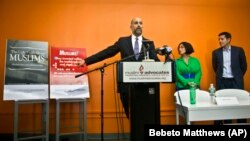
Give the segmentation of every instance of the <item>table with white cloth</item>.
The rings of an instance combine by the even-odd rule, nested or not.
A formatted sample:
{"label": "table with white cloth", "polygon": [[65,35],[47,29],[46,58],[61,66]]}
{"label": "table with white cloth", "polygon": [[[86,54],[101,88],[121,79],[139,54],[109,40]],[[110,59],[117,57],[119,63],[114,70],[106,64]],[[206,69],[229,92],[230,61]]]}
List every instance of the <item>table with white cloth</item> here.
{"label": "table with white cloth", "polygon": [[178,126],[179,122],[179,116],[180,116],[184,117],[187,124],[189,125],[194,121],[203,121],[216,120],[235,119],[243,119],[250,118],[250,99],[244,100],[239,100],[239,104],[232,105],[228,105],[224,106],[211,103],[209,98],[206,102],[204,100],[192,105],[187,101],[183,101],[181,106],[180,102],[176,102],[176,123]]}

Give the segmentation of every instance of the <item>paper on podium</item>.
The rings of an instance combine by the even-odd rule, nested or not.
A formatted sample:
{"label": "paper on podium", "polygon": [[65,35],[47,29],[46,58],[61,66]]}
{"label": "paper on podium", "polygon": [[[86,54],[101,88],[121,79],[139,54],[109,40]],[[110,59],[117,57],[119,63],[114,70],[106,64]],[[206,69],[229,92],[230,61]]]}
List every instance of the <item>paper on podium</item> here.
{"label": "paper on podium", "polygon": [[145,62],[155,62],[155,60],[151,59],[145,59],[141,61]]}

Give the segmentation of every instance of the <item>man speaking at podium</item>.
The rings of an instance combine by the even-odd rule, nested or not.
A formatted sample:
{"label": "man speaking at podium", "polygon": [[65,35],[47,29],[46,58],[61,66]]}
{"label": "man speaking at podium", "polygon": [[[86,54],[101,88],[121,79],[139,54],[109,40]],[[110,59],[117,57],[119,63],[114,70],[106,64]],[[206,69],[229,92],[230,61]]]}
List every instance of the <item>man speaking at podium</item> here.
{"label": "man speaking at podium", "polygon": [[[159,95],[155,96],[151,94],[138,93],[137,89],[143,88],[147,90],[141,90],[148,92],[150,85],[146,83],[136,83],[130,84],[122,83],[118,85],[118,92],[120,93],[120,97],[126,115],[130,120],[130,129],[131,134],[130,139],[132,141],[143,141],[144,124],[160,124],[160,116]],[[112,57],[118,53],[120,53],[122,59],[126,58],[125,62],[135,62],[144,60],[144,54],[140,52],[145,52],[145,48],[143,45],[143,41],[147,39],[142,36],[143,23],[141,18],[136,17],[131,20],[130,26],[131,32],[132,30],[132,35],[125,37],[120,37],[114,44],[99,52],[79,62],[78,66],[90,65],[108,58]],[[155,49],[153,42],[147,46],[148,55],[149,59],[152,59],[159,62]],[[157,86],[156,90],[159,94],[159,84],[153,84]],[[146,102],[151,101],[150,100],[154,102],[152,103],[158,106],[155,106]],[[150,106],[148,108],[144,106]],[[151,119],[147,119],[148,116]]]}

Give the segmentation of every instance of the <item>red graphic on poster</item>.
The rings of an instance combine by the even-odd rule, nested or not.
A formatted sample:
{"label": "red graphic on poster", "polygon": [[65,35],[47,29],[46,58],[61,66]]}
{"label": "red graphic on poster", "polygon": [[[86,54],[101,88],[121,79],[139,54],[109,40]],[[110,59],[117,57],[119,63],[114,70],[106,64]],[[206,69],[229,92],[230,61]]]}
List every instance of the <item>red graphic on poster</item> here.
{"label": "red graphic on poster", "polygon": [[86,66],[82,67],[77,66],[77,63],[81,60],[85,58],[86,58],[86,53],[85,48],[69,48],[51,47],[51,54],[50,75],[50,81],[51,91],[50,97],[53,98],[84,98],[89,97],[88,76],[87,78],[87,75],[80,76],[82,77],[75,78],[75,76],[84,72],[88,70]]}
{"label": "red graphic on poster", "polygon": [[51,67],[50,65],[51,84],[55,85],[62,84],[80,84],[84,83],[80,81],[82,81],[81,78],[77,79],[76,77],[75,79],[75,75],[85,72],[87,69],[87,67],[80,67],[76,65],[77,63],[78,62],[83,59],[86,58],[86,53],[85,48],[60,48],[52,47],[51,50]]}

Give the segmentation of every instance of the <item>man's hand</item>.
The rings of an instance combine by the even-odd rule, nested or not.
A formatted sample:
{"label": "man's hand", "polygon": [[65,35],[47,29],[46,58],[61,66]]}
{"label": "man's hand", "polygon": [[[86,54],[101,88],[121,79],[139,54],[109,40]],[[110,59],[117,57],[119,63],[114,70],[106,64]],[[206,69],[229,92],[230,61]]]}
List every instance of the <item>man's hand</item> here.
{"label": "man's hand", "polygon": [[83,60],[85,59],[81,60],[75,64],[80,67],[81,67],[85,65],[85,60]]}

